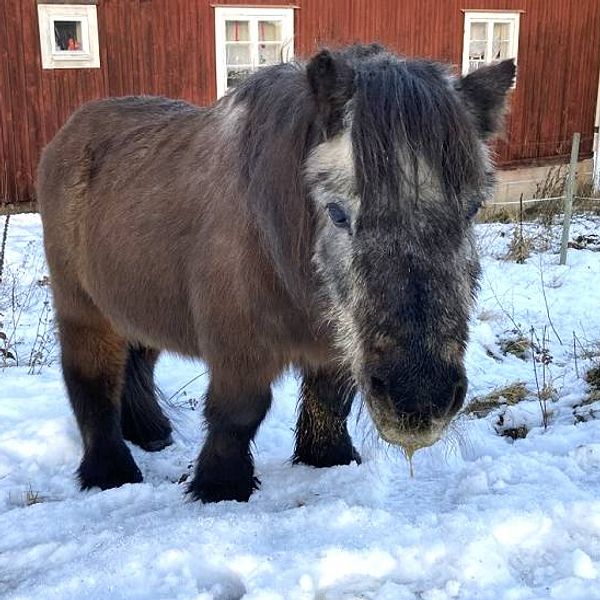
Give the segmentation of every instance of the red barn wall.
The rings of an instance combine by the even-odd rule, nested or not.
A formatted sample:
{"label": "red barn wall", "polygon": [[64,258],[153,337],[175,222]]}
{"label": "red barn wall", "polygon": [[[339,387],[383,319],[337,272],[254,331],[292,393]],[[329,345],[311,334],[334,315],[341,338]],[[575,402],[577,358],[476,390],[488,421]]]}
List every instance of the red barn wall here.
{"label": "red barn wall", "polygon": [[[499,159],[504,165],[567,156],[572,134],[579,130],[583,136],[583,154],[590,154],[600,67],[600,2],[593,0],[297,0],[295,16],[295,55],[306,56],[322,45],[378,41],[406,55],[431,57],[459,65],[462,59],[463,9],[504,10],[523,10],[520,30],[518,83],[514,92],[506,139],[498,145]],[[159,94],[186,99],[199,104],[209,104],[216,96],[213,4],[208,0],[98,0],[101,69],[41,70],[36,0],[1,0],[0,5],[0,193],[11,200],[27,199],[32,195],[35,169],[41,150],[74,109],[92,98],[130,94]],[[282,2],[251,0],[250,5],[286,5]],[[225,0],[218,4],[244,4],[238,0]]]}

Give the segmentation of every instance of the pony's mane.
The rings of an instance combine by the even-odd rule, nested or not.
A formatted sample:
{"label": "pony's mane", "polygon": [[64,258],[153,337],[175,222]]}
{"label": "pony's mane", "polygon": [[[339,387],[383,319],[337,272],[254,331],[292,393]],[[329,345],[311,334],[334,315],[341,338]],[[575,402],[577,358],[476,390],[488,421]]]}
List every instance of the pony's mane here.
{"label": "pony's mane", "polygon": [[296,63],[286,63],[263,69],[243,81],[232,93],[231,102],[243,110],[239,143],[237,153],[242,176],[241,180],[251,213],[257,222],[264,246],[273,259],[285,287],[301,306],[306,306],[307,289],[306,284],[312,249],[313,215],[311,204],[308,200],[303,177],[304,160],[319,138],[316,102],[308,84],[304,66]]}

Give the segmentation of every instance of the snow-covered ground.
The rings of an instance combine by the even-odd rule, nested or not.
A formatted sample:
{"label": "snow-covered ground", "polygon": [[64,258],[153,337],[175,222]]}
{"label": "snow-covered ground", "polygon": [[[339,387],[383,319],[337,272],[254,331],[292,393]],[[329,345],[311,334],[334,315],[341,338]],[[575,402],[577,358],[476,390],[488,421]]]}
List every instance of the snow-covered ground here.
{"label": "snow-covered ground", "polygon": [[[247,504],[228,502],[208,506],[185,500],[179,479],[188,471],[203,438],[199,402],[207,381],[203,375],[185,387],[204,367],[170,356],[160,360],[157,378],[169,401],[168,411],[177,426],[174,445],[158,454],[147,454],[133,446],[134,455],[144,474],[144,483],[107,491],[78,492],[73,475],[82,449],[62,383],[53,334],[39,219],[35,216],[12,217],[7,246],[7,265],[0,295],[1,348],[0,357],[0,597],[36,599],[159,599],[346,600],[539,599],[589,600],[600,597],[600,418],[600,402],[589,403],[585,373],[600,357],[600,254],[597,247],[570,251],[567,267],[558,266],[556,229],[550,239],[539,226],[525,227],[539,249],[523,264],[503,260],[514,229],[508,225],[479,225],[478,232],[483,255],[484,274],[468,352],[471,401],[503,386],[524,381],[528,396],[516,405],[498,407],[484,416],[462,415],[441,442],[415,455],[413,479],[402,456],[378,444],[365,420],[353,424],[354,437],[365,459],[362,465],[319,470],[290,464],[297,384],[291,374],[276,385],[274,406],[256,441],[256,465],[263,484]],[[573,223],[572,238],[597,232],[600,221],[580,218]],[[534,342],[521,359],[502,350],[520,337]],[[548,385],[548,428],[544,429],[538,391]]]}

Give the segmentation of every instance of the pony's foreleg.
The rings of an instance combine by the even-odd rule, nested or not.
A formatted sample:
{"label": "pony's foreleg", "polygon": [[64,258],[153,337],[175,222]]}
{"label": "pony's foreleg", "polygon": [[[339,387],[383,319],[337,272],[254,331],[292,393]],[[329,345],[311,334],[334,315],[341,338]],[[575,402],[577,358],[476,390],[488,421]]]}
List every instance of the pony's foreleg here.
{"label": "pony's foreleg", "polygon": [[58,318],[62,352],[62,362],[63,374],[70,401],[77,420],[84,444],[84,455],[78,471],[81,488],[86,489],[94,487],[105,489],[142,481],[142,476],[123,440],[120,419],[120,402],[127,348],[126,342],[99,316],[78,319],[66,318],[59,314]]}
{"label": "pony's foreleg", "polygon": [[160,352],[150,348],[135,345],[129,347],[125,371],[125,380],[122,395],[121,424],[124,438],[137,445],[147,451],[159,451],[172,443],[172,428],[168,419],[163,412],[157,400],[157,389],[154,383],[154,368]]}
{"label": "pony's foreleg", "polygon": [[187,489],[193,499],[205,502],[216,502],[224,500],[247,501],[259,483],[254,474],[254,465],[250,445],[271,404],[272,396],[269,385],[266,389],[251,391],[236,391],[224,380],[216,379],[214,373],[205,400],[204,416],[207,424],[208,435],[197,461],[194,477]]}
{"label": "pony's foreleg", "polygon": [[296,428],[296,438],[293,459],[293,463],[303,463],[317,467],[325,467],[350,464],[352,461],[361,462],[360,455],[354,447],[347,429],[347,418],[349,414],[354,394],[346,379],[342,379],[327,371],[305,371],[303,375],[299,413]]}

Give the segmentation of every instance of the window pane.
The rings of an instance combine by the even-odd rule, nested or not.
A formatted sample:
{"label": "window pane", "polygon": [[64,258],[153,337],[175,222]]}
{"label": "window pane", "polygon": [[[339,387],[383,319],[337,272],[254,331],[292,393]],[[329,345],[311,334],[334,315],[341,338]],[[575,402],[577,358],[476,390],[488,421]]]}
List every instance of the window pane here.
{"label": "window pane", "polygon": [[281,21],[259,21],[258,24],[259,37],[259,41],[282,41],[282,25]]}
{"label": "window pane", "polygon": [[251,43],[226,43],[226,61],[227,65],[252,65],[251,52]]}
{"label": "window pane", "polygon": [[500,60],[509,58],[511,27],[509,23],[494,23],[492,48],[493,47],[491,60]]}
{"label": "window pane", "polygon": [[469,60],[472,61],[480,60],[485,61],[486,57],[487,42],[481,41],[483,42],[477,41],[475,42],[471,41],[469,47]]}
{"label": "window pane", "polygon": [[470,32],[470,41],[476,41],[485,42],[488,38],[488,22],[472,22]]}
{"label": "window pane", "polygon": [[499,41],[493,40],[493,50],[491,59],[494,61],[497,60],[501,60],[509,58],[509,41]]}
{"label": "window pane", "polygon": [[511,28],[510,23],[494,23],[493,36],[494,41],[498,40],[499,41],[509,41],[511,36]]}
{"label": "window pane", "polygon": [[259,58],[259,65],[263,65],[276,64],[282,62],[281,49],[281,44],[259,44],[259,50],[258,54]]}
{"label": "window pane", "polygon": [[470,60],[469,65],[468,73],[471,73],[475,71],[485,64],[485,62],[483,61],[471,61]]}
{"label": "window pane", "polygon": [[248,21],[239,21],[226,21],[226,41],[250,41],[250,29]]}
{"label": "window pane", "polygon": [[81,21],[54,21],[54,33],[55,51],[82,51],[82,38],[81,33],[82,25]]}
{"label": "window pane", "polygon": [[227,68],[227,88],[231,88],[236,86],[253,71],[249,68],[241,68],[237,69],[233,68]]}

